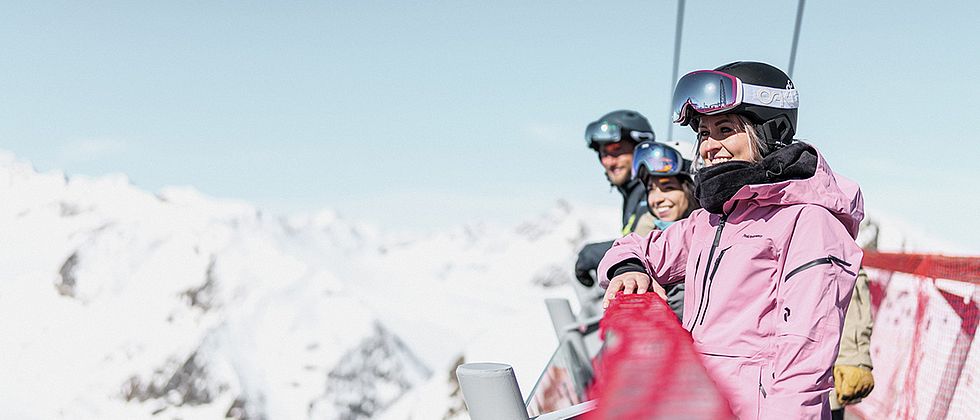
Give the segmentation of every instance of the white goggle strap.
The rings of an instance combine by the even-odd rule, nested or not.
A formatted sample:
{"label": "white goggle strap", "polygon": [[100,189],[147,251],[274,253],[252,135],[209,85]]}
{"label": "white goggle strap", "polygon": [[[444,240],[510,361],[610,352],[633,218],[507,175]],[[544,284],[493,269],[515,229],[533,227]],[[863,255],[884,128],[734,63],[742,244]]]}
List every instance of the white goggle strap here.
{"label": "white goggle strap", "polygon": [[739,82],[740,90],[739,95],[742,103],[750,104],[782,109],[797,109],[799,106],[799,101],[798,92],[794,89],[784,89],[753,85]]}
{"label": "white goggle strap", "polygon": [[630,130],[630,136],[634,141],[639,142],[650,140],[654,140],[655,138],[653,133],[648,132],[634,131]]}

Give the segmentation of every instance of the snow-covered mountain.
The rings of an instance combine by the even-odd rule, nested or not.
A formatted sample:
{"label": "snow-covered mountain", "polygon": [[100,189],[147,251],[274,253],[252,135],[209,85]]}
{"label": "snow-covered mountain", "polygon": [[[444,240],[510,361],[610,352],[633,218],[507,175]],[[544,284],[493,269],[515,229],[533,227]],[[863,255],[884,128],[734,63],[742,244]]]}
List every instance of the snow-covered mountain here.
{"label": "snow-covered mountain", "polygon": [[[566,297],[575,304],[571,271],[576,253],[584,242],[611,238],[616,232],[617,208],[585,208],[560,201],[548,212],[511,228],[473,222],[439,234],[412,236],[388,233],[330,212],[286,217],[265,214],[245,202],[209,198],[189,188],[168,188],[154,195],[133,187],[124,176],[69,178],[58,172],[40,173],[8,153],[0,153],[0,402],[3,418],[36,419],[136,418],[341,419],[456,419],[468,417],[452,372],[460,362],[493,361],[513,364],[523,392],[528,392],[557,344],[543,301],[547,297]],[[883,249],[945,250],[941,246],[908,237],[878,222],[878,246]]]}
{"label": "snow-covered mountain", "polygon": [[246,418],[259,419],[466,418],[452,372],[459,362],[480,360],[513,363],[526,393],[557,344],[542,300],[547,297],[573,297],[571,267],[576,250],[585,241],[614,234],[615,209],[580,209],[559,201],[551,211],[515,228],[470,223],[445,233],[416,237],[389,234],[329,212],[293,217],[268,216],[247,203],[209,198],[189,188],[170,188],[153,195],[133,187],[124,176],[90,178],[37,172],[8,153],[0,154],[0,350],[0,403],[5,418]]}

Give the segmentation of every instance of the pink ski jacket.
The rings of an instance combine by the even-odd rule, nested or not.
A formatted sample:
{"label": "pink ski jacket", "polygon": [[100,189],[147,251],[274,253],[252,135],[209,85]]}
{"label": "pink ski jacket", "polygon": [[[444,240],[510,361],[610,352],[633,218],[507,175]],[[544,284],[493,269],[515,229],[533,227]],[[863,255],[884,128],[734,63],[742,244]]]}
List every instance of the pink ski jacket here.
{"label": "pink ski jacket", "polygon": [[741,419],[777,419],[830,418],[828,394],[833,387],[832,370],[837,354],[842,325],[863,254],[855,240],[863,214],[863,200],[858,185],[834,174],[818,151],[813,177],[769,184],[745,185],[724,204],[724,216],[699,210],[663,231],[656,230],[643,237],[633,234],[618,240],[599,263],[600,286],[607,288],[611,272],[627,260],[638,261],[652,278],[663,285],[685,280],[684,326],[690,333],[710,375],[729,397],[733,412]]}

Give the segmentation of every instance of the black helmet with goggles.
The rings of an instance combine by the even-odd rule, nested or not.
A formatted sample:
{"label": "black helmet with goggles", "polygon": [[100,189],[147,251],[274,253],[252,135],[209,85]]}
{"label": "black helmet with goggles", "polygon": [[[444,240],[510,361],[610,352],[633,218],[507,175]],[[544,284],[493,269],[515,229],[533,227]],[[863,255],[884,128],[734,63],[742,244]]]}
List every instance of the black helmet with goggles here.
{"label": "black helmet with goggles", "polygon": [[745,116],[755,127],[757,132],[767,143],[778,146],[792,142],[796,130],[799,97],[794,85],[787,75],[776,67],[764,63],[740,61],[724,65],[714,70],[700,70],[688,73],[678,81],[673,93],[673,121],[682,125],[689,125],[697,132],[697,120],[700,115],[714,115],[726,113],[736,113]]}
{"label": "black helmet with goggles", "polygon": [[638,112],[629,110],[618,110],[607,114],[587,126],[585,132],[585,139],[588,146],[597,151],[605,144],[617,143],[623,140],[628,140],[637,143],[647,140],[653,140],[655,136],[652,127],[646,118]]}

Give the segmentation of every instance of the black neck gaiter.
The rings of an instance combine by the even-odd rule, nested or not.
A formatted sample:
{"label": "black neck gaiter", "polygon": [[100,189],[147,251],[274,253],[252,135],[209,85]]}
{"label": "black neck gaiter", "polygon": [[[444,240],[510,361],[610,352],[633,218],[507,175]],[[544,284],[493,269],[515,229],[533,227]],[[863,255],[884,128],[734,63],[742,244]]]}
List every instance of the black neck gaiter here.
{"label": "black neck gaiter", "polygon": [[771,153],[759,162],[731,161],[704,168],[697,172],[695,178],[695,194],[703,207],[708,211],[715,214],[723,214],[723,206],[739,190],[745,185],[752,185],[773,183],[795,179],[805,179],[814,176],[817,160],[816,151],[808,143],[796,142]]}

